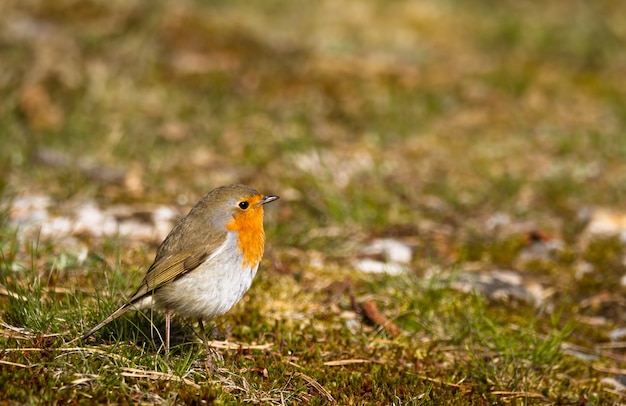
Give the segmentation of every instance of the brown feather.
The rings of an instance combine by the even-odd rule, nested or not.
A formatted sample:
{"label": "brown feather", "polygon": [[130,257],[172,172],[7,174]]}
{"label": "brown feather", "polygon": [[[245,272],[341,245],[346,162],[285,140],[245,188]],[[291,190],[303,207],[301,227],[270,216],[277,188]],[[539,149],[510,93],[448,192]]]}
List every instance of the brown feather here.
{"label": "brown feather", "polygon": [[[154,262],[148,270],[142,282],[130,301],[132,303],[137,301],[158,289],[165,284],[195,269],[209,256],[225,242],[227,231],[218,229],[206,216],[212,212],[206,209],[206,205],[211,202],[212,193],[209,193],[194,206],[186,217],[185,217],[174,227],[158,249]],[[193,234],[194,238],[190,238]]]}

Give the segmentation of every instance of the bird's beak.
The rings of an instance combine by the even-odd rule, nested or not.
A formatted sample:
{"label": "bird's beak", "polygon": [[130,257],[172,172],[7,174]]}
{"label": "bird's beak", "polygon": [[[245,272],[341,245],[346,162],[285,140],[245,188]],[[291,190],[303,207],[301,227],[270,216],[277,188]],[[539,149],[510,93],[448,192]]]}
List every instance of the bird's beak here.
{"label": "bird's beak", "polygon": [[259,206],[264,205],[271,202],[276,200],[279,199],[279,196],[263,196],[263,198],[256,204]]}

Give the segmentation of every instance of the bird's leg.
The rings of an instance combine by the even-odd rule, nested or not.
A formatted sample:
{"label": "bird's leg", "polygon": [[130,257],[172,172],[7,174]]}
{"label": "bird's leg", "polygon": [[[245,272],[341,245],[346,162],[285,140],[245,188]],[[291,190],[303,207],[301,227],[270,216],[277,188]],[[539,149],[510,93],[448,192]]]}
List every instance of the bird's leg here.
{"label": "bird's leg", "polygon": [[207,372],[211,374],[214,370],[214,365],[212,357],[211,349],[209,346],[208,340],[202,319],[199,318],[198,320],[200,331],[200,336],[204,343],[206,351],[206,364]]}
{"label": "bird's leg", "polygon": [[165,315],[165,350],[166,354],[169,353],[170,345],[170,340],[171,320],[171,312],[168,310]]}
{"label": "bird's leg", "polygon": [[208,338],[207,338],[204,326],[202,319],[199,318],[198,320],[200,332],[200,337],[207,348],[208,348]]}

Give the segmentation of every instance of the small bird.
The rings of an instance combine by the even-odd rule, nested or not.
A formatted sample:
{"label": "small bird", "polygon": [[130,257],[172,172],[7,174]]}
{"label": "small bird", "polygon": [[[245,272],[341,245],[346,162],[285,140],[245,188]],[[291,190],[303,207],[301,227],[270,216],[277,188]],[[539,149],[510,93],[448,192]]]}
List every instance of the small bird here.
{"label": "small bird", "polygon": [[86,339],[105,325],[132,309],[144,309],[154,307],[165,311],[165,351],[169,353],[171,314],[175,313],[198,319],[202,338],[207,343],[202,320],[217,317],[227,312],[240,300],[249,288],[257,271],[264,252],[265,235],[263,225],[264,205],[278,199],[278,196],[264,196],[249,186],[233,184],[216,188],[204,196],[175,226],[157,250],[155,259],[136,292],[130,299],[101,322],[81,336],[81,340]]}

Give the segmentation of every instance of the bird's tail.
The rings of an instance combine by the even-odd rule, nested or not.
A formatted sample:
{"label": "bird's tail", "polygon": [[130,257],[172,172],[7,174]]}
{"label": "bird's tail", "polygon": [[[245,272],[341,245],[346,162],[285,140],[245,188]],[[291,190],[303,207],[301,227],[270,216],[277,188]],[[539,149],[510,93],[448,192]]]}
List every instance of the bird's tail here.
{"label": "bird's tail", "polygon": [[80,336],[68,342],[67,344],[73,343],[77,341],[82,341],[86,339],[92,335],[98,330],[112,321],[124,314],[129,310],[133,309],[133,304],[128,302],[127,302],[116,310],[103,320],[91,329]]}

